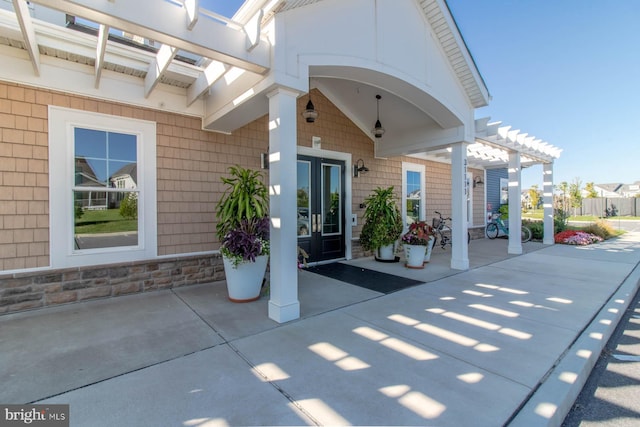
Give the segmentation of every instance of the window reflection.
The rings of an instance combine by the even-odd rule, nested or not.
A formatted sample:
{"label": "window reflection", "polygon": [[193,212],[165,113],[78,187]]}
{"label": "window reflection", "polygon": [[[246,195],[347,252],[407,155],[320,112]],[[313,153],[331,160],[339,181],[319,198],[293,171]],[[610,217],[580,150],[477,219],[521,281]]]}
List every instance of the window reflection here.
{"label": "window reflection", "polygon": [[139,190],[137,184],[137,139],[135,135],[80,128],[74,128],[74,156],[75,162],[74,191],[74,240],[76,249],[88,249],[138,245],[138,196]]}
{"label": "window reflection", "polygon": [[310,162],[306,161],[297,161],[297,221],[298,237],[306,237],[310,236],[311,229],[310,224]]}
{"label": "window reflection", "polygon": [[405,210],[407,225],[409,225],[415,222],[419,221],[420,210],[421,186],[420,178],[422,173],[414,171],[407,171],[406,178],[406,187],[407,189]]}

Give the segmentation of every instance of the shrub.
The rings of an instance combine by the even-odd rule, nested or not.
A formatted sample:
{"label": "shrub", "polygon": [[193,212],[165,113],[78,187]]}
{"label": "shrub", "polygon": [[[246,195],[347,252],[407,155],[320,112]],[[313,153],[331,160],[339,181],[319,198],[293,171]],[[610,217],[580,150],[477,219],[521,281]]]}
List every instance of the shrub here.
{"label": "shrub", "polygon": [[537,240],[542,240],[544,235],[544,223],[540,221],[523,221],[524,225],[528,227],[531,230],[532,234],[532,239]]}
{"label": "shrub", "polygon": [[607,221],[603,220],[599,220],[583,228],[583,231],[593,234],[602,238],[606,240],[615,235],[615,231],[611,225]]}
{"label": "shrub", "polygon": [[569,213],[559,208],[554,211],[554,232],[557,233],[564,231],[567,228],[569,215]]}
{"label": "shrub", "polygon": [[506,221],[508,218],[509,206],[508,204],[501,204],[498,211],[500,213],[503,220],[504,221]]}

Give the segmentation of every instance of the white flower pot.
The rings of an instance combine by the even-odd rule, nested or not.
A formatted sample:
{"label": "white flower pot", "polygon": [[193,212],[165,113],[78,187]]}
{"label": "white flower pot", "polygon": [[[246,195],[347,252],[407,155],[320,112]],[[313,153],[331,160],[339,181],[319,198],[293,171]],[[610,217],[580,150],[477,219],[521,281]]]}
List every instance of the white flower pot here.
{"label": "white flower pot", "polygon": [[234,267],[233,262],[223,255],[223,261],[226,279],[229,300],[233,302],[249,302],[259,299],[263,280],[265,275],[268,259],[268,255],[257,256],[255,262],[243,262]]}
{"label": "white flower pot", "polygon": [[427,247],[422,245],[412,245],[404,244],[405,252],[405,257],[406,267],[411,268],[422,269],[423,267],[425,255]]}
{"label": "white flower pot", "polygon": [[428,245],[427,245],[424,259],[424,263],[426,263],[430,262],[430,259],[433,246],[433,242],[435,238],[434,236],[430,236]]}
{"label": "white flower pot", "polygon": [[394,260],[395,258],[395,244],[391,244],[389,245],[383,246],[377,249],[377,251],[376,258],[380,260]]}

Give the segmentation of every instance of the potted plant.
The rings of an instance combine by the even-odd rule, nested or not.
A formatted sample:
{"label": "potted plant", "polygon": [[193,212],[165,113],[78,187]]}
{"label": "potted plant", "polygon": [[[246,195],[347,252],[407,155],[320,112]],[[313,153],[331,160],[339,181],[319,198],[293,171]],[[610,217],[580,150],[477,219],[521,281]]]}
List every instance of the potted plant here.
{"label": "potted plant", "polygon": [[407,231],[402,237],[402,241],[405,251],[406,266],[409,268],[423,268],[425,262],[429,262],[432,245],[435,233],[434,229],[424,221],[421,221],[412,223]]}
{"label": "potted plant", "polygon": [[230,177],[221,178],[227,188],[218,204],[216,215],[218,220],[216,228],[216,233],[221,245],[220,249],[223,259],[229,299],[234,302],[247,302],[259,299],[262,285],[266,270],[269,252],[269,242],[268,191],[262,180],[262,173],[237,166],[233,166],[229,168]]}
{"label": "potted plant", "polygon": [[400,211],[396,203],[393,191],[394,186],[386,188],[377,187],[374,191],[364,202],[366,206],[364,216],[365,223],[360,236],[360,243],[365,250],[374,251],[376,260],[385,261],[391,261],[395,260],[395,245],[402,232],[403,227],[401,215]]}

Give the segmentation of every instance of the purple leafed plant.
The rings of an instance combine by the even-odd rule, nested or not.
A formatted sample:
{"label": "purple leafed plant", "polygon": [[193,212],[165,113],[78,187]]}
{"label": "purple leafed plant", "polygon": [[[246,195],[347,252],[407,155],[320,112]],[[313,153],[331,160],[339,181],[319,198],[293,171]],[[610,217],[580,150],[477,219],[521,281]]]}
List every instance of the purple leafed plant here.
{"label": "purple leafed plant", "polygon": [[244,219],[240,222],[239,226],[233,229],[226,234],[223,240],[221,248],[222,253],[233,261],[234,267],[243,262],[255,262],[257,256],[269,254],[269,217],[262,218],[254,218],[250,220]]}

